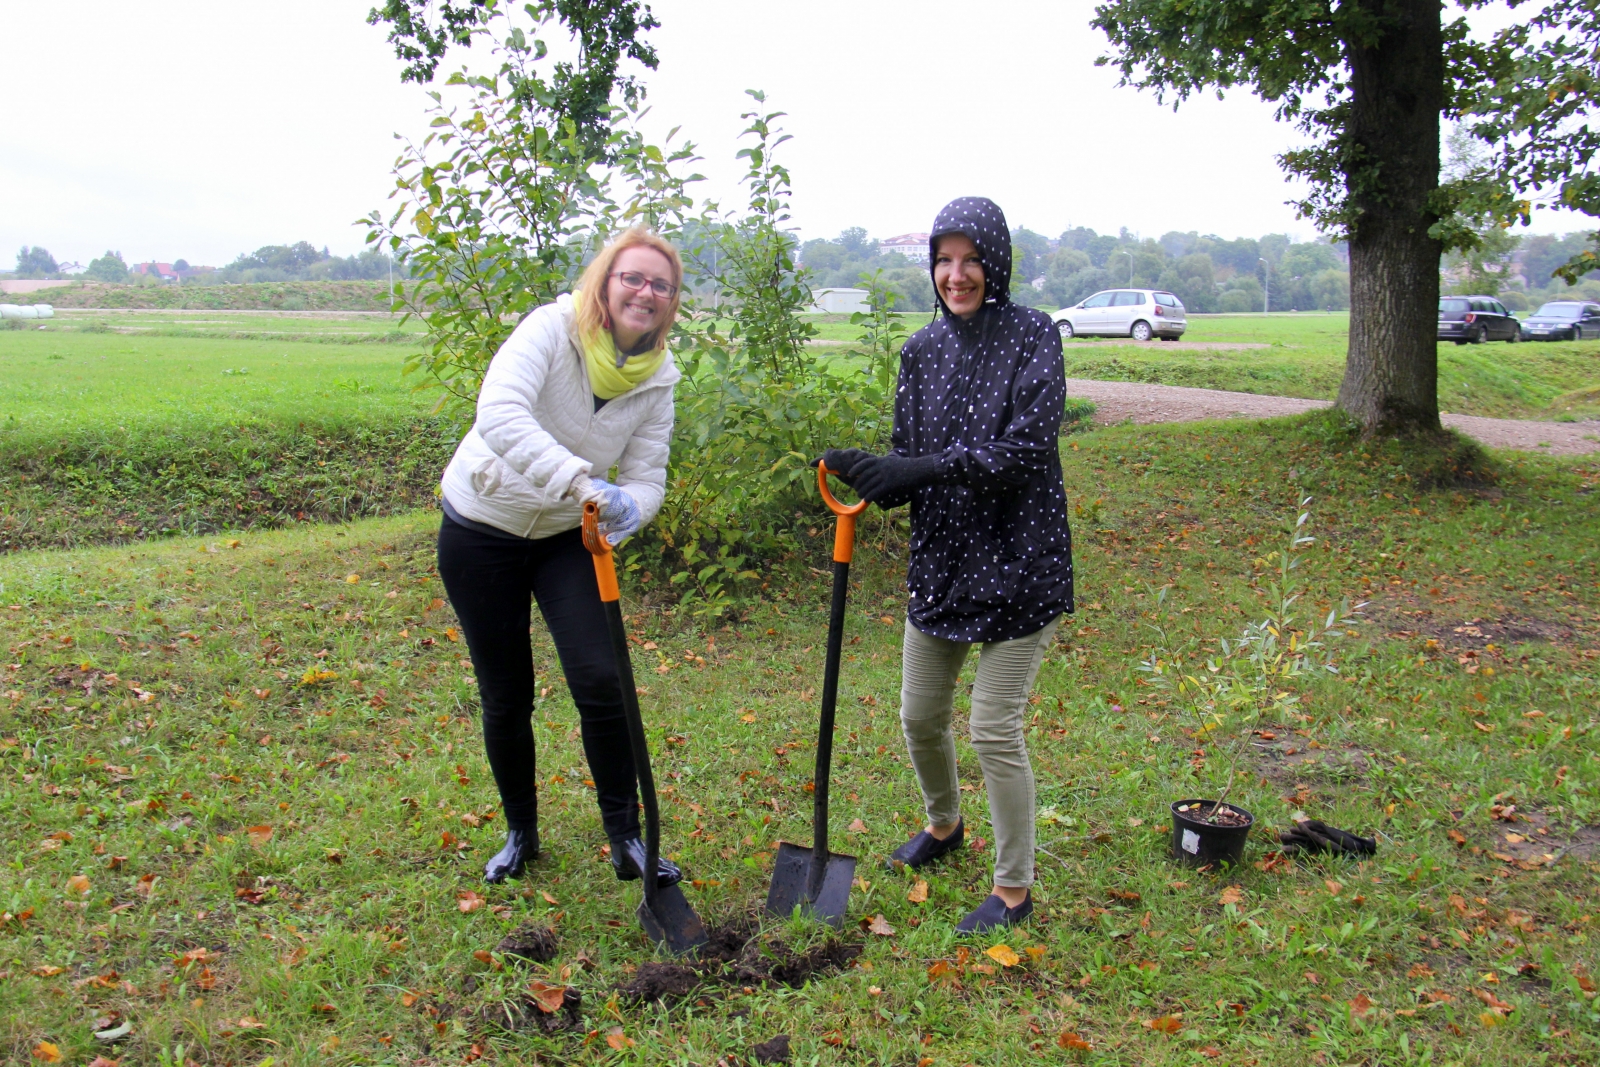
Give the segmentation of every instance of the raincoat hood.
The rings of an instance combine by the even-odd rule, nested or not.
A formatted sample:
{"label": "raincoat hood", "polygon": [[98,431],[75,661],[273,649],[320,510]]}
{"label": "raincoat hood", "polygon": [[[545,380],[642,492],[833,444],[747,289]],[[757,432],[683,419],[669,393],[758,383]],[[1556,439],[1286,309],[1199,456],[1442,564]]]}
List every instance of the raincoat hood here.
{"label": "raincoat hood", "polygon": [[[931,277],[938,242],[941,237],[952,234],[961,234],[972,240],[978,251],[985,278],[985,307],[998,307],[1009,303],[1009,286],[1012,268],[1011,245],[1008,226],[1003,212],[995,202],[985,197],[961,197],[950,202],[938,213],[929,238],[929,268]],[[954,318],[939,293],[935,282],[935,296],[939,307],[947,317]]]}

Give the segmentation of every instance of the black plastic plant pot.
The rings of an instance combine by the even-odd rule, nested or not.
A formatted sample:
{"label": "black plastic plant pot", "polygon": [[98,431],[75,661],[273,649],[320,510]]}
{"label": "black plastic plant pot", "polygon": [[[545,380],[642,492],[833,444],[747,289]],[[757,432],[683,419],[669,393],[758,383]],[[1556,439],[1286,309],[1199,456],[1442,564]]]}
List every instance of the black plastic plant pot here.
{"label": "black plastic plant pot", "polygon": [[1216,824],[1206,821],[1215,805],[1214,801],[1190,799],[1173,802],[1171,806],[1172,824],[1171,850],[1175,859],[1188,866],[1220,868],[1224,865],[1237,866],[1242,862],[1246,841],[1253,825],[1253,816],[1243,808],[1230,803],[1224,807],[1243,817],[1244,821],[1236,825]]}

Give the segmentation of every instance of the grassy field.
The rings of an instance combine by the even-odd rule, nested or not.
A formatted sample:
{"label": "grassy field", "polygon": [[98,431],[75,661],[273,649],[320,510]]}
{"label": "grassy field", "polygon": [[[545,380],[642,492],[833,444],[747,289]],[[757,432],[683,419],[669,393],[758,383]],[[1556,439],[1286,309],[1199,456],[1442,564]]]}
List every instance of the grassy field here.
{"label": "grassy field", "polygon": [[[429,413],[430,400],[399,374],[406,348],[396,344],[341,344],[50,329],[0,332],[0,550],[142,539],[156,534],[358,517],[412,508],[428,498],[454,443],[455,429]],[[331,330],[339,326],[296,320],[296,328]]]}
{"label": "grassy field", "polygon": [[294,282],[215,285],[114,285],[86,283],[46,290],[32,296],[32,302],[49,303],[59,308],[228,309],[321,310],[358,310],[387,311],[390,305],[387,281],[351,281],[347,282]]}
{"label": "grassy field", "polygon": [[[1003,936],[958,943],[951,928],[988,885],[990,849],[978,845],[916,880],[879,866],[920,820],[896,719],[903,557],[892,527],[869,520],[857,559],[834,769],[835,848],[862,859],[842,945],[805,923],[754,924],[776,840],[807,841],[815,711],[828,590],[825,576],[774,575],[779,593],[746,616],[705,625],[656,606],[650,568],[623,589],[673,852],[695,881],[690,894],[735,962],[661,971],[631,917],[638,892],[611,877],[570,707],[544,630],[535,626],[544,857],[524,881],[486,888],[479,872],[503,833],[477,730],[471,669],[433,568],[431,515],[80,551],[17,553],[0,560],[0,629],[9,655],[0,705],[3,936],[0,1059],[85,1064],[98,1052],[127,1064],[750,1063],[754,1044],[789,1034],[796,1063],[988,1064],[1029,1060],[1110,1064],[1591,1064],[1600,1058],[1600,1009],[1594,1001],[1600,849],[1600,469],[1572,461],[1506,455],[1470,489],[1424,489],[1442,458],[1354,444],[1321,415],[1272,423],[1109,428],[1074,437],[1062,449],[1077,541],[1080,607],[1043,666],[1028,730],[1042,802],[1037,921]],[[1278,717],[1201,733],[1137,667],[1163,643],[1213,649],[1263,612],[1273,553],[1307,490],[1316,544],[1300,554],[1308,615],[1345,599],[1369,602],[1337,647],[1341,675],[1292,685],[1300,701]],[[1243,868],[1199,874],[1167,858],[1167,803],[1224,786],[1233,735],[1244,741],[1233,797],[1259,824]],[[1297,808],[1380,840],[1369,862],[1283,858],[1269,834]],[[526,964],[496,946],[526,923],[554,931],[554,958]],[[989,837],[976,761],[960,746],[970,831]],[[576,1012],[548,1016],[530,1004],[530,987],[581,995]],[[825,567],[828,525],[818,510],[813,564]],[[91,1035],[128,1026],[114,1046]]]}
{"label": "grassy field", "polygon": [[[1068,374],[1076,377],[1147,382],[1333,400],[1343,375],[1347,346],[1348,315],[1309,313],[1262,316],[1193,316],[1183,340],[1216,344],[1266,344],[1269,348],[1201,350],[1174,349],[1156,342],[1141,346],[1107,339],[1079,338],[1066,344]],[[1546,419],[1600,418],[1600,341],[1456,346],[1453,342],[1439,345],[1440,404],[1443,411],[1494,417]]]}

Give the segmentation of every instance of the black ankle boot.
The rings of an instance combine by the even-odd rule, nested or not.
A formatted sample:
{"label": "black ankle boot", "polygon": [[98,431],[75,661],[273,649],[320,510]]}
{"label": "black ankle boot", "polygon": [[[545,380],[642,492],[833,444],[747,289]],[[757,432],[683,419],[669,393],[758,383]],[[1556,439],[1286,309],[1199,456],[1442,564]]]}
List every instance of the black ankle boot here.
{"label": "black ankle boot", "polygon": [[[618,879],[628,881],[639,879],[646,857],[645,845],[639,837],[633,837],[620,842],[612,842],[611,861]],[[682,878],[682,872],[675,864],[664,856],[659,856],[657,866],[657,886],[662,887],[677,884]]]}
{"label": "black ankle boot", "polygon": [[519,877],[523,874],[526,864],[537,859],[539,854],[538,830],[512,828],[508,832],[504,847],[485,864],[485,881],[489,883],[501,883],[508,877]]}

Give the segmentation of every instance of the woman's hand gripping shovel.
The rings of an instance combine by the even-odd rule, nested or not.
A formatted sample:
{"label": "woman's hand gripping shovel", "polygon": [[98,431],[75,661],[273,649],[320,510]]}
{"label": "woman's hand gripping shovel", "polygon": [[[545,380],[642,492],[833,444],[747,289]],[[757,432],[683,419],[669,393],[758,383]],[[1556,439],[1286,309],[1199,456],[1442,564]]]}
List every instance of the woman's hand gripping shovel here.
{"label": "woman's hand gripping shovel", "polygon": [[828,851],[829,791],[832,747],[850,562],[853,554],[856,516],[868,506],[866,500],[847,508],[835,499],[827,486],[828,467],[818,463],[818,484],[823,499],[837,517],[833,562],[833,586],[814,780],[814,812],[813,843],[810,847],[780,842],[765,909],[770,915],[788,917],[798,908],[838,928],[843,925],[857,859]]}
{"label": "woman's hand gripping shovel", "polygon": [[656,875],[660,844],[660,819],[646,735],[642,721],[620,605],[620,594],[610,545],[598,529],[598,504],[585,504],[582,528],[584,544],[592,552],[601,599],[604,604],[622,696],[633,759],[646,821],[645,861],[640,880],[644,895],[637,916],[651,941],[665,944],[673,954],[686,954],[709,941],[702,922],[677,885],[658,886]]}

